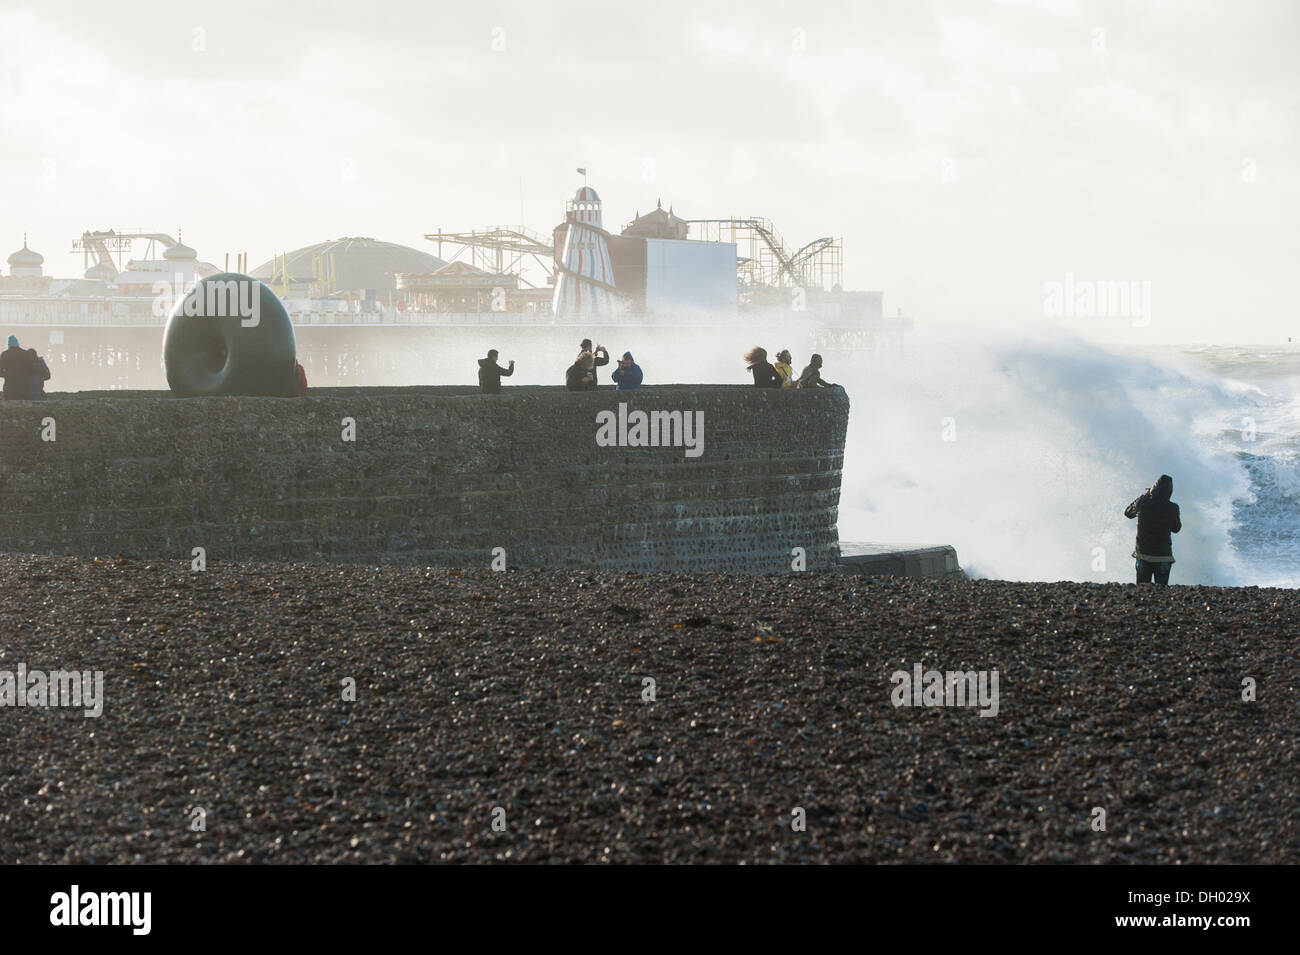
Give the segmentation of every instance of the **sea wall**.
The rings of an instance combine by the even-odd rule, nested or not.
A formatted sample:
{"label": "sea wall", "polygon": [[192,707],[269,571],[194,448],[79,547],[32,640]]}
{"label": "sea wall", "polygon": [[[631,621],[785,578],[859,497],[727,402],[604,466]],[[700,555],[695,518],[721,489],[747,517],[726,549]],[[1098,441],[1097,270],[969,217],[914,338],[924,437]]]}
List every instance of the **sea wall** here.
{"label": "sea wall", "polygon": [[[0,402],[0,552],[190,559],[193,547],[204,547],[208,559],[386,562],[486,568],[501,547],[507,567],[769,572],[790,571],[793,548],[804,548],[807,570],[835,568],[838,552],[836,523],[849,403],[841,389],[772,392],[739,386],[668,385],[633,393],[572,393],[549,387],[508,387],[492,397],[466,388],[324,389],[306,398],[173,398],[163,393],[86,393],[38,402]],[[617,413],[622,402],[628,412],[679,412],[704,423],[700,453],[686,447],[602,446],[597,440],[599,412]]]}

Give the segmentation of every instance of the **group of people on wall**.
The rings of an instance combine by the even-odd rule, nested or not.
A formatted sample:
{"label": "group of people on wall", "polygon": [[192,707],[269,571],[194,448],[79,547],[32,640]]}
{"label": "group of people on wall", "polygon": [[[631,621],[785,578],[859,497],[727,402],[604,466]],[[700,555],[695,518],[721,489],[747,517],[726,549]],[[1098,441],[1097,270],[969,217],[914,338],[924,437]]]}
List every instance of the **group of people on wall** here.
{"label": "group of people on wall", "polygon": [[[565,373],[565,387],[572,391],[594,390],[598,384],[598,368],[608,365],[610,361],[608,350],[602,345],[592,346],[591,339],[582,339],[578,356]],[[515,366],[514,360],[510,360],[505,368],[498,365],[499,351],[491,348],[485,358],[478,361],[479,368],[478,373],[480,389],[484,393],[495,394],[501,391],[501,378],[513,376]],[[643,370],[635,361],[631,352],[624,352],[610,376],[619,391],[639,390],[643,380]]]}
{"label": "group of people on wall", "polygon": [[767,351],[759,346],[755,346],[743,355],[756,387],[777,389],[798,388],[837,387],[821,378],[822,357],[815,353],[811,355],[809,363],[796,379],[793,374],[793,360],[788,348],[777,353],[775,365],[767,360]]}
{"label": "group of people on wall", "polygon": [[[804,388],[839,387],[821,378],[822,356],[814,353],[799,376],[794,377],[792,355],[786,348],[777,354],[775,364],[768,361],[766,349],[756,346],[743,355],[755,386],[765,388]],[[599,369],[610,364],[610,355],[604,345],[596,344],[593,348],[592,339],[582,339],[576,359],[565,371],[565,388],[571,391],[595,390],[599,383]],[[485,358],[478,360],[479,385],[482,393],[497,394],[501,389],[501,379],[514,375],[515,361],[511,359],[504,368],[499,363],[499,351],[491,348]],[[630,352],[624,352],[610,376],[617,389],[623,391],[641,389],[644,373]]]}

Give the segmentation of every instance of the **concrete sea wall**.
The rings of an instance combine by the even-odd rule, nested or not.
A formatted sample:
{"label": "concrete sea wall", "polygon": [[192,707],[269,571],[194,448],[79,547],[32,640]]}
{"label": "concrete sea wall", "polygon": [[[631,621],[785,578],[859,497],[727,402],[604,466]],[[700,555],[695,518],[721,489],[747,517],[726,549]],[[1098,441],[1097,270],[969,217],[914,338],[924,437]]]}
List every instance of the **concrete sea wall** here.
{"label": "concrete sea wall", "polygon": [[936,546],[858,543],[840,542],[840,560],[842,567],[848,571],[869,576],[904,576],[966,579],[966,574],[961,568],[955,548],[949,545]]}
{"label": "concrete sea wall", "polygon": [[[793,548],[804,548],[807,569],[833,569],[839,556],[836,523],[849,403],[842,390],[769,392],[742,386],[665,385],[635,393],[572,393],[549,387],[515,387],[491,397],[466,388],[324,389],[305,399],[245,398],[175,399],[163,393],[86,393],[38,402],[0,402],[0,551],[189,559],[194,547],[204,547],[208,559],[297,560],[487,567],[494,548],[504,548],[507,567],[589,567],[606,569],[769,572],[790,571]],[[598,412],[617,412],[622,401],[629,411],[703,413],[703,445],[697,457],[685,447],[603,446],[596,441]]]}

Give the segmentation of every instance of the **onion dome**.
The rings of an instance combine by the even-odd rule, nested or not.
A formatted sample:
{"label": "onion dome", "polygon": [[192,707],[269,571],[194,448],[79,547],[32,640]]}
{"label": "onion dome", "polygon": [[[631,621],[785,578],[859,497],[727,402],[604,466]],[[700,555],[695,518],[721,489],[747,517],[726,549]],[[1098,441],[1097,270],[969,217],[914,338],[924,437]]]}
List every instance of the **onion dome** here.
{"label": "onion dome", "polygon": [[37,268],[43,265],[43,256],[28,248],[25,236],[23,248],[11,254],[7,261],[11,267],[26,268]]}

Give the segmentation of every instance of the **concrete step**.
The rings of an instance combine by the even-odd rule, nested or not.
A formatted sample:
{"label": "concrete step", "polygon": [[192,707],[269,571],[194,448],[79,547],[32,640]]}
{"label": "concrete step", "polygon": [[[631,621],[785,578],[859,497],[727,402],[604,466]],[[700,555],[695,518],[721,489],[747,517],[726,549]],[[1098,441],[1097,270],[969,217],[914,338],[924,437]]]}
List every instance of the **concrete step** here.
{"label": "concrete step", "polygon": [[909,576],[965,579],[966,575],[960,566],[955,548],[949,545],[888,544],[864,542],[842,542],[840,544],[840,564],[845,571],[866,575]]}

